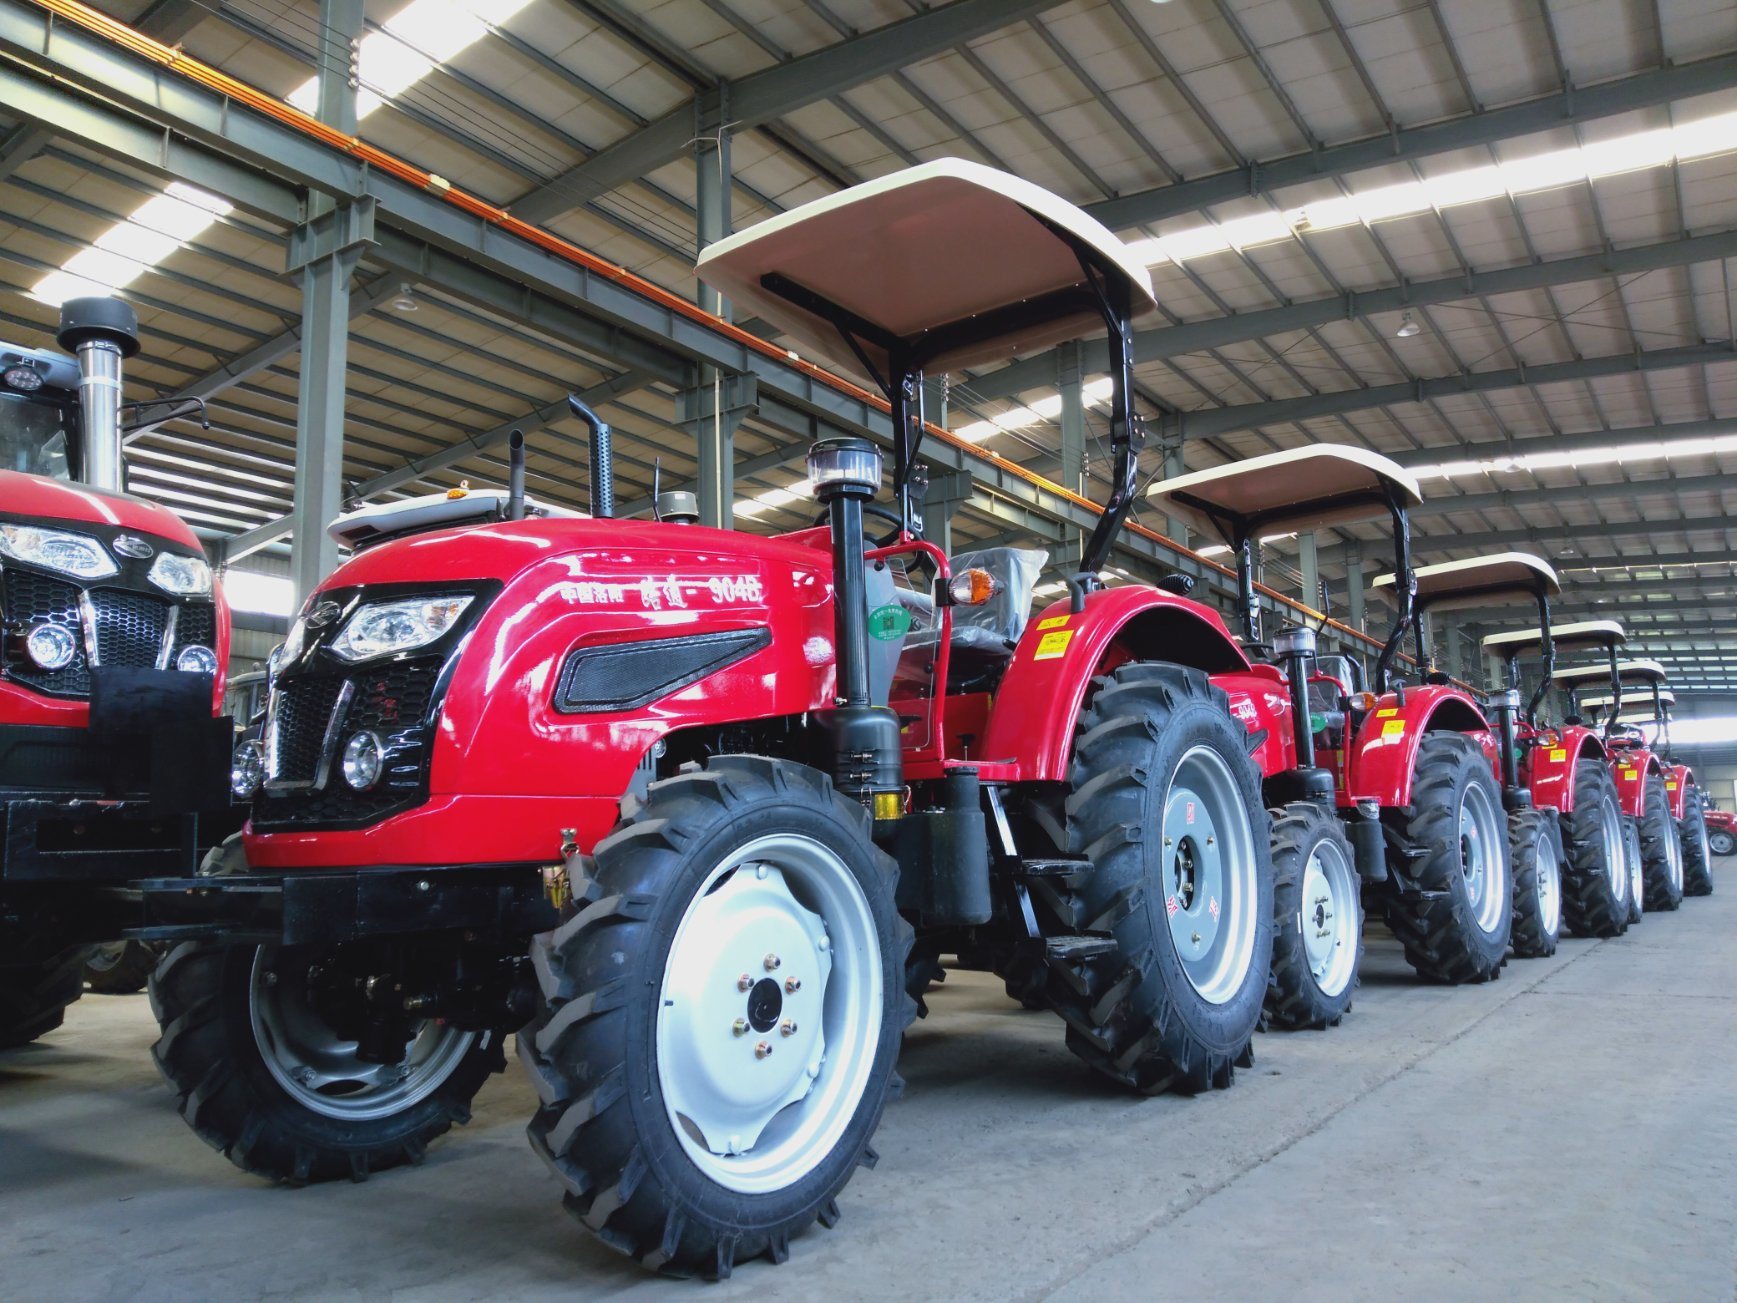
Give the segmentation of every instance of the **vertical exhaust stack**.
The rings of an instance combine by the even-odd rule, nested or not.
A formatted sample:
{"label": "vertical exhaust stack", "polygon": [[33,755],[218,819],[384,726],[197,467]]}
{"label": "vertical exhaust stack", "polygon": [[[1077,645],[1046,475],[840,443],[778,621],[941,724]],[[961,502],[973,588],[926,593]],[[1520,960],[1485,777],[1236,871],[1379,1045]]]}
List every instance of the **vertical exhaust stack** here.
{"label": "vertical exhaust stack", "polygon": [[591,513],[594,518],[605,519],[614,517],[615,511],[613,476],[612,436],[611,429],[584,400],[575,395],[569,395],[567,400],[570,410],[590,429]]}
{"label": "vertical exhaust stack", "polygon": [[139,352],[137,313],[121,299],[105,297],[80,297],[62,303],[58,343],[77,356],[80,372],[82,480],[94,487],[115,492],[123,491],[121,412],[124,361]]}
{"label": "vertical exhaust stack", "polygon": [[526,512],[526,495],[525,484],[526,462],[525,439],[523,431],[515,429],[509,435],[509,475],[506,513],[509,520],[515,521],[524,519]]}

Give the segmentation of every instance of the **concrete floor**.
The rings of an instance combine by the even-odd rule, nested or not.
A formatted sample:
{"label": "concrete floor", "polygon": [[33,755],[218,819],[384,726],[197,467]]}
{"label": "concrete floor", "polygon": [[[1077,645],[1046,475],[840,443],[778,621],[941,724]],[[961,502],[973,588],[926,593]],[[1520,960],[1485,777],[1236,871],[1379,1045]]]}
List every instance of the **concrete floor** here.
{"label": "concrete floor", "polygon": [[786,1267],[744,1263],[727,1285],[660,1282],[586,1238],[560,1209],[555,1186],[521,1136],[532,1096],[515,1067],[482,1093],[473,1125],[441,1142],[421,1169],[305,1191],[266,1188],[232,1168],[183,1128],[146,1055],[155,1030],[143,997],[84,999],[61,1031],[33,1049],[0,1056],[0,1295],[14,1299],[356,1298],[467,1299],[647,1296],[1010,1299],[1229,1298],[1732,1298],[1737,1272],[1737,874],[1725,870],[1719,893],[1611,942],[1566,941],[1553,960],[1512,963],[1497,984],[1458,991],[1417,985],[1390,940],[1371,943],[1363,992],[1345,1025],[1329,1033],[1259,1037],[1256,1067],[1210,1099],[1131,1099],[1098,1083],[1065,1052],[1058,1021],[1014,1009],[980,976],[954,974],[910,1037],[902,1065],[911,1087],[878,1136],[882,1162],[846,1189],[840,1227],[801,1236]]}

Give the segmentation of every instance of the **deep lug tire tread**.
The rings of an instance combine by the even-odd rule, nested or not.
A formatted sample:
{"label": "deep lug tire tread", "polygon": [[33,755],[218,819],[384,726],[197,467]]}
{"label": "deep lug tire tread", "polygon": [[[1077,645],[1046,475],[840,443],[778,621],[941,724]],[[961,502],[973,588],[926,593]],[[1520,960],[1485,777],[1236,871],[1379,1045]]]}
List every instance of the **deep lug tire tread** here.
{"label": "deep lug tire tread", "polygon": [[[1646,777],[1643,814],[1639,821],[1643,868],[1643,903],[1646,912],[1671,912],[1678,909],[1686,892],[1687,873],[1686,856],[1684,860],[1684,883],[1681,887],[1671,881],[1668,855],[1671,840],[1679,838],[1678,826],[1671,816],[1663,777],[1655,773]],[[1679,854],[1685,849],[1678,843]]]}
{"label": "deep lug tire tread", "polygon": [[1693,785],[1685,797],[1685,813],[1678,826],[1684,852],[1684,896],[1707,896],[1713,893],[1713,882],[1705,824],[1706,797],[1702,789]]}
{"label": "deep lug tire tread", "polygon": [[1610,882],[1599,813],[1602,803],[1617,803],[1615,781],[1601,756],[1587,755],[1576,765],[1573,811],[1561,817],[1564,848],[1564,927],[1575,936],[1607,938],[1623,935],[1629,925],[1626,899],[1618,897]]}
{"label": "deep lug tire tread", "polygon": [[[1494,934],[1486,936],[1477,926],[1460,863],[1458,822],[1461,792],[1471,782],[1485,785],[1495,809],[1501,810],[1500,790],[1478,742],[1460,733],[1440,732],[1426,735],[1421,743],[1412,782],[1410,807],[1384,812],[1383,817],[1405,842],[1427,853],[1406,863],[1391,877],[1384,901],[1386,921],[1414,969],[1426,979],[1451,984],[1476,984],[1496,979],[1505,963],[1512,920],[1512,908],[1504,913]],[[1498,847],[1505,858],[1508,846]]]}
{"label": "deep lug tire tread", "polygon": [[256,948],[188,940],[175,947],[153,973],[149,987],[151,1004],[162,1032],[151,1053],[161,1075],[177,1095],[179,1113],[200,1138],[243,1170],[269,1180],[298,1186],[342,1178],[360,1182],[373,1173],[421,1161],[431,1141],[471,1119],[470,1103],[490,1075],[505,1070],[502,1032],[482,1036],[443,1084],[411,1108],[389,1118],[349,1123],[313,1114],[286,1094],[269,1075],[248,1026],[249,976]]}
{"label": "deep lug tire tread", "polygon": [[78,1000],[83,992],[83,974],[86,950],[77,948],[62,953],[42,963],[24,967],[0,968],[0,1051],[31,1043],[62,1025],[67,1007]]}
{"label": "deep lug tire tread", "polygon": [[1347,864],[1357,863],[1342,821],[1333,809],[1316,802],[1300,801],[1272,811],[1271,850],[1274,873],[1274,949],[1264,1006],[1265,1026],[1280,1030],[1319,1029],[1338,1025],[1350,1009],[1358,985],[1363,952],[1360,899],[1349,902],[1359,913],[1357,951],[1351,979],[1339,995],[1328,997],[1315,982],[1301,932],[1300,917],[1304,903],[1301,898],[1304,869],[1315,846],[1328,838],[1339,843]]}
{"label": "deep lug tire tread", "polygon": [[[527,1130],[532,1147],[561,1182],[567,1210],[602,1241],[656,1272],[727,1279],[737,1262],[762,1257],[776,1264],[787,1259],[791,1239],[816,1221],[829,1228],[839,1219],[838,1196],[858,1167],[873,1167],[878,1157],[870,1143],[885,1106],[902,1085],[890,1065],[918,1007],[905,982],[915,934],[894,908],[897,865],[869,840],[871,821],[865,809],[836,792],[827,776],[806,766],[760,756],[717,757],[705,771],[686,773],[652,784],[644,800],[624,803],[622,823],[598,845],[574,887],[574,913],[560,927],[533,942],[533,970],[540,990],[539,1013],[518,1036],[519,1052],[542,1103]],[[871,1082],[839,1150],[791,1188],[768,1196],[733,1194],[699,1173],[671,1135],[658,1147],[644,1126],[669,1127],[661,1102],[649,1082],[629,1083],[627,1047],[638,1015],[649,1029],[655,1011],[634,1005],[626,974],[640,957],[660,973],[670,938],[658,932],[658,906],[680,883],[691,849],[721,837],[756,806],[797,806],[857,836],[878,883],[864,882],[895,960],[889,965],[882,1049],[885,1075]]]}
{"label": "deep lug tire tread", "polygon": [[119,959],[104,969],[88,963],[84,972],[85,983],[91,993],[109,995],[125,995],[143,991],[147,986],[151,975],[164,952],[160,947],[151,943],[130,940],[122,943],[123,949]]}
{"label": "deep lug tire tread", "polygon": [[[1194,1093],[1231,1086],[1236,1067],[1252,1065],[1252,1038],[1260,1020],[1271,956],[1272,874],[1257,768],[1248,756],[1246,732],[1229,712],[1227,697],[1199,671],[1166,664],[1124,664],[1102,681],[1078,723],[1069,787],[1060,819],[1034,809],[1062,853],[1090,861],[1092,869],[1074,880],[1056,879],[1057,903],[1042,915],[1051,939],[1102,937],[1116,942],[1113,952],[1076,961],[1062,956],[1052,962],[1042,996],[1067,1024],[1066,1043],[1071,1051],[1097,1071],[1142,1093]],[[1147,817],[1181,754],[1197,742],[1213,746],[1237,778],[1253,834],[1257,889],[1253,956],[1243,989],[1222,1006],[1207,1006],[1188,983],[1172,950],[1161,892],[1154,891]]]}
{"label": "deep lug tire tread", "polygon": [[1556,931],[1547,928],[1543,915],[1537,862],[1540,845],[1553,845],[1562,874],[1562,886],[1566,886],[1566,867],[1558,817],[1554,811],[1531,808],[1512,811],[1509,816],[1509,841],[1514,893],[1514,912],[1510,943],[1516,958],[1546,958],[1556,953],[1564,914],[1559,908]]}

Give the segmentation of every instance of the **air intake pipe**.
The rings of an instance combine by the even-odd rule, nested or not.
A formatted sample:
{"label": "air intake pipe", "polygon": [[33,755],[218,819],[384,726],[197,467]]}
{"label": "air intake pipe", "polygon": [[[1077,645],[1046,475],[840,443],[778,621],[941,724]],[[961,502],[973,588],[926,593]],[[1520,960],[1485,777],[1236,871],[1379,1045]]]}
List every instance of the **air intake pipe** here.
{"label": "air intake pipe", "polygon": [[62,303],[58,343],[77,356],[80,375],[81,448],[82,480],[96,488],[117,492],[124,488],[120,410],[122,405],[123,361],[139,352],[138,325],[135,310],[119,298],[93,296],[70,299]]}
{"label": "air intake pipe", "polygon": [[513,429],[509,435],[508,495],[506,510],[507,519],[513,521],[524,520],[526,513],[526,490],[525,486],[526,464],[525,437],[521,430]]}

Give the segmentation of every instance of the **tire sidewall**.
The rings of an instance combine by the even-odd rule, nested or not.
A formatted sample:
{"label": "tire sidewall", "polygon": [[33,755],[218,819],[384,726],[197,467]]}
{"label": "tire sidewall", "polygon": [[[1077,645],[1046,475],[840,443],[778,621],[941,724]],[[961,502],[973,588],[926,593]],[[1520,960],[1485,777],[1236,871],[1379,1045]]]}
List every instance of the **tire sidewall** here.
{"label": "tire sidewall", "polygon": [[[1452,894],[1455,914],[1459,917],[1463,935],[1476,939],[1485,960],[1492,966],[1499,964],[1511,936],[1514,883],[1499,785],[1480,752],[1469,748],[1461,750],[1450,796],[1452,815],[1450,830],[1451,844],[1442,851],[1445,864],[1446,889]],[[1499,859],[1493,885],[1505,893],[1504,907],[1497,912],[1494,930],[1486,930],[1478,924],[1476,907],[1462,866],[1458,835],[1458,821],[1473,788],[1481,789],[1501,831],[1491,844]]]}
{"label": "tire sidewall", "polygon": [[[805,804],[790,794],[756,802],[752,809],[732,811],[683,851],[676,871],[657,894],[645,927],[655,941],[622,958],[630,990],[653,992],[627,1020],[623,1063],[627,1099],[641,1156],[664,1183],[680,1189],[691,1214],[749,1236],[773,1232],[790,1220],[793,1205],[808,1209],[831,1196],[847,1182],[881,1117],[904,1029],[899,1006],[904,999],[904,956],[899,954],[893,888],[885,858],[858,826],[850,826],[833,802]],[[812,1169],[792,1184],[768,1193],[743,1193],[718,1184],[689,1157],[668,1114],[657,1066],[657,992],[661,990],[670,947],[683,916],[714,868],[735,850],[760,837],[777,833],[811,836],[839,857],[862,889],[875,922],[882,970],[882,1006],[878,1042],[867,1085],[837,1145]]]}

